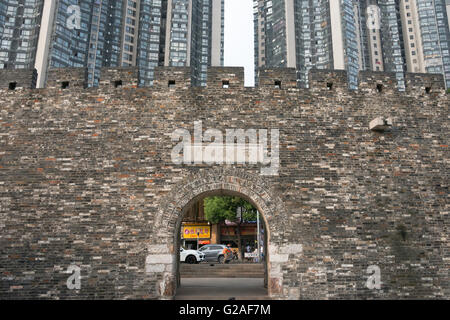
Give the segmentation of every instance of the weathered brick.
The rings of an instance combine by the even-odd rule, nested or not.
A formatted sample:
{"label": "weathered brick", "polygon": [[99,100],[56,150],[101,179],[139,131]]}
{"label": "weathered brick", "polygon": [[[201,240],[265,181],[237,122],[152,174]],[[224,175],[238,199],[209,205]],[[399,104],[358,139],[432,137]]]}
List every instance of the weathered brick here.
{"label": "weathered brick", "polygon": [[[272,298],[291,299],[448,299],[450,295],[448,223],[449,103],[441,75],[406,74],[406,91],[398,92],[391,73],[361,73],[359,90],[348,90],[346,71],[311,70],[309,88],[296,88],[295,70],[267,69],[260,72],[260,87],[244,88],[241,68],[210,68],[207,87],[191,87],[189,68],[156,68],[155,87],[136,87],[138,74],[136,68],[111,68],[102,71],[100,88],[85,88],[85,69],[58,69],[50,71],[47,89],[33,89],[34,70],[0,71],[0,245],[2,249],[0,259],[0,299],[171,299],[176,292],[179,224],[189,204],[207,194],[238,194],[252,201],[258,207],[267,232],[266,257],[268,293]],[[196,120],[203,120],[203,129],[280,129],[280,167],[277,176],[260,176],[262,164],[195,165],[171,163],[171,152],[176,143],[170,139],[175,129],[187,129],[193,136],[193,125]],[[67,290],[68,268],[73,265],[81,267],[81,290]],[[370,265],[380,267],[382,290],[369,290],[366,285]],[[380,132],[370,131],[369,122],[378,117],[391,118],[393,125]],[[10,90],[9,82],[17,82],[16,90]],[[222,88],[224,80],[229,82],[229,88]],[[169,80],[175,81],[175,86],[169,88]],[[64,90],[62,82],[70,82]]]}

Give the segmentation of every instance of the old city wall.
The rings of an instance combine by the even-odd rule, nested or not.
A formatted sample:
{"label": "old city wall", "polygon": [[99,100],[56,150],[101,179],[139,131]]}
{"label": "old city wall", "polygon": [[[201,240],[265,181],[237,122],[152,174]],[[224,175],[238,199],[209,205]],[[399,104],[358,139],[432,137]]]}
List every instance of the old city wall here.
{"label": "old city wall", "polygon": [[[287,299],[356,299],[449,298],[448,183],[449,100],[440,75],[407,74],[407,92],[397,92],[394,73],[361,73],[359,91],[348,91],[345,71],[311,70],[309,90],[297,88],[295,69],[260,70],[260,87],[244,88],[242,68],[209,68],[207,88],[191,87],[188,68],[157,68],[153,87],[137,87],[137,69],[103,69],[99,88],[84,88],[84,69],[57,69],[50,71],[46,89],[32,89],[33,72],[27,69],[19,72],[0,71],[0,298],[99,299],[170,299],[176,292],[177,248],[176,237],[183,210],[195,199],[209,193],[220,192],[244,196],[258,206],[269,228],[268,272],[270,297]],[[174,164],[170,157],[174,145],[170,135],[177,129],[187,129],[193,136],[194,122],[202,120],[203,129],[280,129],[279,175],[261,176],[261,164]],[[69,290],[66,285],[70,264],[81,267],[81,290]],[[381,289],[367,289],[368,267],[375,265],[381,269]],[[377,117],[392,119],[392,126],[383,131],[371,131],[368,124]]]}

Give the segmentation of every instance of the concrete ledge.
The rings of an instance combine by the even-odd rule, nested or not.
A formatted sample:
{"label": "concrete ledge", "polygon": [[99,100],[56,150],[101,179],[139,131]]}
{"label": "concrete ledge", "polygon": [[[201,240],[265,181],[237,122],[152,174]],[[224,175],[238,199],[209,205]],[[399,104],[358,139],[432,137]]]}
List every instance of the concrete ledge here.
{"label": "concrete ledge", "polygon": [[147,264],[146,267],[146,273],[157,273],[164,272],[166,268],[166,265],[164,264]]}
{"label": "concrete ledge", "polygon": [[156,254],[169,253],[170,251],[169,246],[165,244],[160,244],[156,245],[149,245],[148,248],[148,253],[151,254]]}
{"label": "concrete ledge", "polygon": [[287,262],[288,260],[289,254],[272,254],[274,255],[270,255],[270,261],[273,262]]}
{"label": "concrete ledge", "polygon": [[146,259],[146,264],[169,264],[173,262],[173,256],[169,254],[151,254],[153,255],[148,255]]}
{"label": "concrete ledge", "polygon": [[303,249],[302,245],[300,244],[288,244],[290,245],[280,247],[280,253],[287,254],[295,254],[302,253]]}

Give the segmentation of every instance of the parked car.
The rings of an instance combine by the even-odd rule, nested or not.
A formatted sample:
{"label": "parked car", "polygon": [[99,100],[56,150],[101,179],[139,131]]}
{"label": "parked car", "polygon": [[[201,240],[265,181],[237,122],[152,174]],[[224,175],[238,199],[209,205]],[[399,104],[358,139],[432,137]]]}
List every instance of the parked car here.
{"label": "parked car", "polygon": [[223,263],[224,258],[223,251],[225,247],[226,249],[226,245],[218,244],[210,244],[202,246],[199,250],[199,251],[205,255],[205,261],[216,261],[220,263]]}
{"label": "parked car", "polygon": [[191,264],[203,262],[205,258],[205,254],[196,250],[189,250],[182,248],[180,248],[180,262],[183,262]]}

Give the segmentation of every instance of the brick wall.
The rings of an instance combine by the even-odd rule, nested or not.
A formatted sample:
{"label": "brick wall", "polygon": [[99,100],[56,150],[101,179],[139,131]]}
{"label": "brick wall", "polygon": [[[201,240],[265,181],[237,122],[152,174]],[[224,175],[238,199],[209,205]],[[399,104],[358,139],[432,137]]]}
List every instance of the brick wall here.
{"label": "brick wall", "polygon": [[[376,299],[449,298],[448,183],[449,101],[440,75],[407,75],[407,92],[397,92],[391,73],[365,73],[360,75],[360,91],[348,91],[344,71],[313,70],[310,75],[310,89],[301,89],[294,86],[295,70],[264,70],[260,88],[244,88],[242,68],[211,68],[208,73],[208,87],[190,87],[189,70],[184,68],[158,68],[154,87],[137,87],[137,71],[132,68],[103,70],[99,88],[84,88],[85,71],[81,69],[53,70],[46,89],[29,89],[31,84],[12,90],[1,82],[0,89],[0,298],[5,299],[29,298],[66,299],[146,299],[171,298],[176,291],[178,242],[176,237],[183,213],[194,199],[220,190],[227,194],[238,194],[252,201],[261,211],[269,232],[268,265],[269,294],[275,299]],[[173,130],[185,128],[193,135],[194,121],[202,120],[203,130],[214,128],[223,132],[228,128],[280,129],[280,168],[277,176],[260,176],[262,164],[208,165],[175,165],[171,160]],[[66,285],[70,264],[81,267],[81,290],[69,290]],[[366,288],[367,267],[377,265],[381,272],[381,290]],[[393,125],[387,131],[370,131],[369,122],[378,117],[392,118]],[[0,79],[12,81],[8,71],[0,71]],[[24,70],[16,78],[28,77],[30,70]],[[281,89],[271,83],[281,79]],[[176,80],[176,85],[169,88],[168,80]],[[229,81],[229,89],[222,88],[223,81]],[[61,88],[62,82],[69,82],[69,88]]]}

